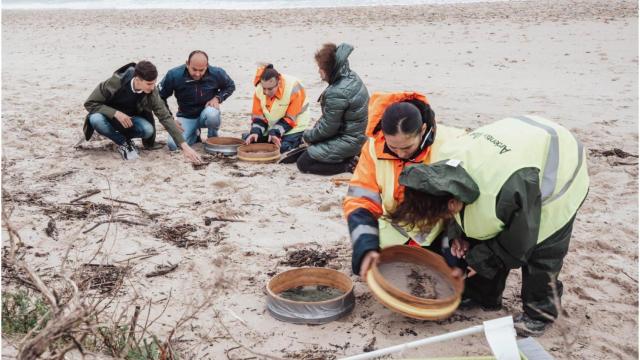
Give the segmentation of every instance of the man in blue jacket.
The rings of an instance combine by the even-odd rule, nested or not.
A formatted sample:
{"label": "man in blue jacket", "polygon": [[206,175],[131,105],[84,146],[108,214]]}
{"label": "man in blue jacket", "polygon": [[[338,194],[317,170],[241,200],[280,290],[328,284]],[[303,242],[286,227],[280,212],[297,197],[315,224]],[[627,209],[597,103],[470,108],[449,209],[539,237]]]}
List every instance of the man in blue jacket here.
{"label": "man in blue jacket", "polygon": [[[191,52],[185,64],[169,70],[159,85],[160,96],[165,100],[172,95],[175,95],[178,105],[177,117],[176,121],[181,128],[185,140],[190,146],[200,140],[200,129],[206,127],[208,131],[208,137],[218,136],[218,130],[220,126],[220,104],[228,98],[235,90],[235,83],[222,68],[212,66],[208,64],[208,56],[204,51],[196,50]],[[176,150],[177,146],[173,138],[169,135],[168,146],[171,151]]]}

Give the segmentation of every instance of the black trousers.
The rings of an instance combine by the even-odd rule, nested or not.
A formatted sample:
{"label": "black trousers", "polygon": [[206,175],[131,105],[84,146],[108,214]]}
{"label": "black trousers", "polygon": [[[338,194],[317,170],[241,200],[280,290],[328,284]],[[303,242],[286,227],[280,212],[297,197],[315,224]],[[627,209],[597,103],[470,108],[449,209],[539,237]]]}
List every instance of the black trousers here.
{"label": "black trousers", "polygon": [[304,151],[298,159],[296,163],[299,170],[303,173],[310,173],[320,175],[334,175],[350,171],[348,170],[352,159],[350,158],[342,162],[336,163],[329,163],[318,161],[312,158],[309,155],[307,151]]}
{"label": "black trousers", "polygon": [[[525,266],[522,267],[522,276],[521,297],[523,305],[523,311],[533,319],[550,322],[557,318],[559,310],[555,303],[559,304],[563,291],[563,285],[558,276],[563,264],[563,260],[568,251],[575,215],[568,223],[551,236],[535,246]],[[493,279],[488,279],[478,275],[468,278],[465,283],[464,298],[470,298],[479,303],[486,306],[496,306],[502,304],[502,296],[507,278],[509,273],[509,269],[503,269],[497,273]]]}

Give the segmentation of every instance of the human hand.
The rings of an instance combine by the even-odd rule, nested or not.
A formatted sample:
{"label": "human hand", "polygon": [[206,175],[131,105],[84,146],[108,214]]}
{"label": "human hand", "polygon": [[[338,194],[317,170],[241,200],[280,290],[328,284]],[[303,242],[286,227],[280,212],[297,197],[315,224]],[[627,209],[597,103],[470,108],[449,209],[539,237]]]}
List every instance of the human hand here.
{"label": "human hand", "polygon": [[180,146],[186,159],[190,162],[197,165],[203,163],[202,159],[201,158],[196,151],[192,148],[185,142],[183,142]]}
{"label": "human hand", "polygon": [[367,275],[366,274],[370,268],[373,264],[378,262],[380,255],[379,251],[371,250],[366,253],[361,263],[360,271],[359,275],[363,278]]}
{"label": "human hand", "polygon": [[257,141],[258,139],[258,134],[250,134],[245,140],[245,144],[247,144],[247,145]]}
{"label": "human hand", "polygon": [[220,102],[218,97],[214,97],[213,99],[209,100],[206,104],[206,106],[213,107],[219,110],[220,108]]}
{"label": "human hand", "polygon": [[281,138],[274,135],[269,135],[268,140],[270,142],[274,144],[279,147],[281,146]]}
{"label": "human hand", "polygon": [[453,268],[451,275],[455,278],[468,278],[473,276],[477,274],[477,272],[472,268],[468,266],[466,275],[465,274],[462,268],[456,267]]}
{"label": "human hand", "polygon": [[451,247],[451,254],[456,257],[459,258],[465,258],[470,246],[470,243],[466,240],[457,238],[452,240]]}
{"label": "human hand", "polygon": [[132,119],[127,115],[117,110],[114,116],[119,123],[125,128],[129,128],[133,126]]}

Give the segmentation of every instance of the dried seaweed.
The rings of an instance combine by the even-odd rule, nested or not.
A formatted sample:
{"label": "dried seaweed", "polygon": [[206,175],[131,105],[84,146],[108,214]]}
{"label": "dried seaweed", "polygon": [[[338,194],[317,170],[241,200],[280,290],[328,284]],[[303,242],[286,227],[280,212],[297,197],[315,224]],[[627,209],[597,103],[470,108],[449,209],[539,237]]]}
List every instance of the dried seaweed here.
{"label": "dried seaweed", "polygon": [[329,261],[338,257],[336,249],[332,249],[326,252],[320,251],[313,249],[301,249],[287,252],[287,259],[283,261],[279,264],[297,267],[311,266],[316,267],[325,267]]}

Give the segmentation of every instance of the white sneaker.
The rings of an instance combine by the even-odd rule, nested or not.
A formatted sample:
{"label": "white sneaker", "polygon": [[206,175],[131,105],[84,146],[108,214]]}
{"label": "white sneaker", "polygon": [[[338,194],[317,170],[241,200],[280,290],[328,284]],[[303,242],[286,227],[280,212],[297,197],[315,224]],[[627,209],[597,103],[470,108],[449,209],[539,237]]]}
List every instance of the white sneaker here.
{"label": "white sneaker", "polygon": [[125,160],[134,160],[139,158],[139,155],[137,150],[135,146],[131,140],[127,140],[123,145],[118,146],[117,150],[121,155],[124,161]]}

